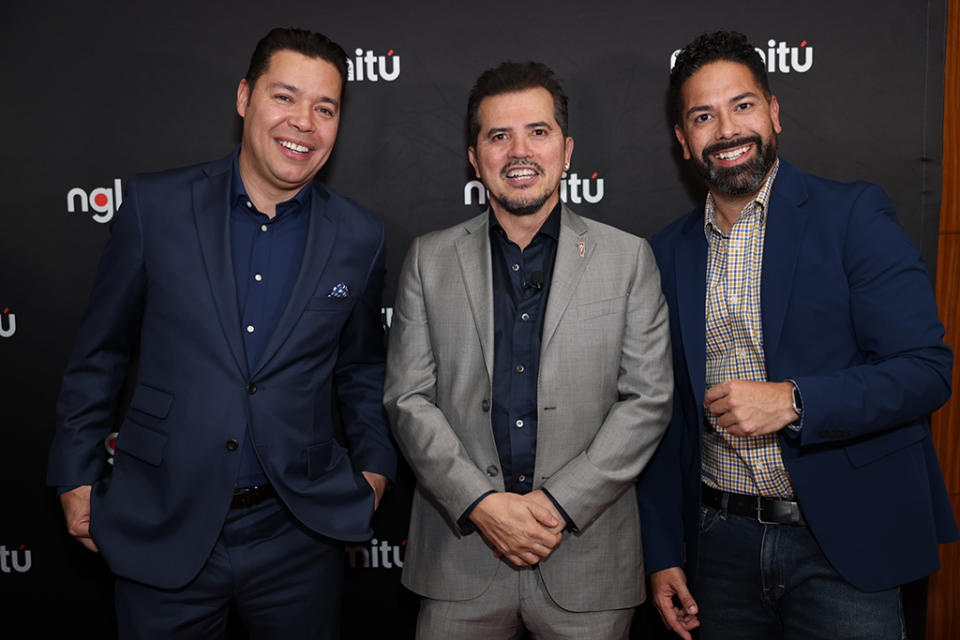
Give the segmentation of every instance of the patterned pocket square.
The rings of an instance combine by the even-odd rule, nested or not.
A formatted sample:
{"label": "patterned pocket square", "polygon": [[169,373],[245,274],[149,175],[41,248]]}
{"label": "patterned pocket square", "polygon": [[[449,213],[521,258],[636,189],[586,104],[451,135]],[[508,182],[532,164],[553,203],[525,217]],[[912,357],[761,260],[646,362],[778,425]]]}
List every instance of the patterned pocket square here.
{"label": "patterned pocket square", "polygon": [[335,285],[327,297],[330,298],[344,298],[349,296],[349,289],[347,283],[342,282]]}

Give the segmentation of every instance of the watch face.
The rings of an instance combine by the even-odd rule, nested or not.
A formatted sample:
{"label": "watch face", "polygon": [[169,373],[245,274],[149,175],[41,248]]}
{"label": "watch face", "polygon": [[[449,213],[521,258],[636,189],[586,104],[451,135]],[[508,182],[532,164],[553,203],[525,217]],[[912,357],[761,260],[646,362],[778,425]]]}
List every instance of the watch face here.
{"label": "watch face", "polygon": [[802,401],[798,387],[794,385],[792,393],[794,409],[798,415],[802,415]]}

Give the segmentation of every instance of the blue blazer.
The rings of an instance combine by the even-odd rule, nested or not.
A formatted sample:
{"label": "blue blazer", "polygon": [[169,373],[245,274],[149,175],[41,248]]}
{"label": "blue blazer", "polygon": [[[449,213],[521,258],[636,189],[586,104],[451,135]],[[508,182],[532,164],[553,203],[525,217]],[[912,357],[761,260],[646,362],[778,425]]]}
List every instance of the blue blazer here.
{"label": "blue blazer", "polygon": [[[94,288],[65,374],[57,408],[57,429],[50,456],[48,483],[61,486],[92,484],[91,534],[111,569],[119,575],[162,588],[182,587],[199,572],[217,539],[230,504],[247,425],[264,470],[286,507],[308,528],[335,539],[358,541],[368,538],[375,499],[361,469],[394,477],[396,461],[381,403],[385,353],[380,311],[384,272],[384,226],[369,213],[315,181],[304,257],[290,299],[258,363],[250,370],[245,356],[230,243],[231,155],[216,162],[131,178],[100,264]],[[120,392],[136,361],[133,397],[120,427],[112,473],[107,474],[102,441],[115,426]],[[346,451],[334,438],[334,412],[338,410],[350,448]],[[348,297],[327,297],[340,282],[348,284]]]}
{"label": "blue blazer", "polygon": [[[802,432],[779,431],[783,459],[812,532],[830,562],[847,581],[866,592],[888,588],[934,572],[939,568],[938,544],[959,538],[930,434],[928,415],[946,401],[950,394],[952,353],[942,340],[944,334],[927,271],[913,243],[898,224],[891,204],[880,188],[866,183],[839,183],[809,175],[782,161],[771,193],[764,245],[761,300],[765,362],[769,381],[796,379],[803,399]],[[672,421],[661,447],[641,478],[638,490],[647,573],[684,565],[691,583],[696,573],[699,528],[701,435],[704,430],[706,243],[702,206],[658,232],[652,241],[670,311],[676,389]]]}

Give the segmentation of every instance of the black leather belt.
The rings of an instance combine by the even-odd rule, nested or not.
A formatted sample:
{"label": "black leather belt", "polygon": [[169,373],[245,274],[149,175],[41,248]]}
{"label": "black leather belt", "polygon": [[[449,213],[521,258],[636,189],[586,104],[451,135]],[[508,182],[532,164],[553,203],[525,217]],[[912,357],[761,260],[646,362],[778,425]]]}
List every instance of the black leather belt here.
{"label": "black leather belt", "polygon": [[271,484],[235,489],[230,506],[231,510],[251,507],[275,496],[277,494]]}
{"label": "black leather belt", "polygon": [[710,487],[704,484],[702,488],[702,503],[728,513],[754,518],[763,524],[775,524],[801,526],[806,526],[806,522],[801,511],[799,503],[794,500],[747,495],[725,492]]}

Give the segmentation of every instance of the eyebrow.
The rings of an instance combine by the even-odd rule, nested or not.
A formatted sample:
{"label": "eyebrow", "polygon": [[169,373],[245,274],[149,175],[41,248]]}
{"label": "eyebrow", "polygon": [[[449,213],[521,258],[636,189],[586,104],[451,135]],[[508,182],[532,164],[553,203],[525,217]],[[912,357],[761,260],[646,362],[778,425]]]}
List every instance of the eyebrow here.
{"label": "eyebrow", "polygon": [[[543,121],[538,121],[523,125],[523,129],[548,128],[553,128],[549,122]],[[487,130],[486,135],[493,135],[499,133],[510,132],[513,128],[511,127],[494,127]]]}
{"label": "eyebrow", "polygon": [[[758,98],[759,96],[754,92],[748,91],[733,97],[728,100],[728,104],[738,102],[749,97]],[[694,115],[696,113],[704,112],[712,110],[713,107],[709,105],[699,105],[690,108],[686,113],[687,117]]]}
{"label": "eyebrow", "polygon": [[[302,94],[301,90],[296,86],[281,82],[275,82],[270,85],[270,90],[283,89],[298,96]],[[322,102],[329,103],[336,107],[339,107],[339,103],[337,100],[327,96],[322,96],[319,101]]]}

